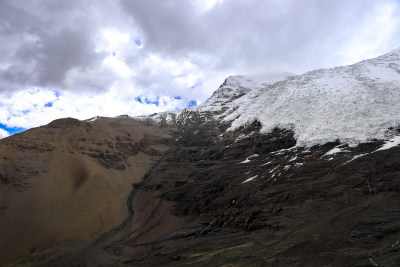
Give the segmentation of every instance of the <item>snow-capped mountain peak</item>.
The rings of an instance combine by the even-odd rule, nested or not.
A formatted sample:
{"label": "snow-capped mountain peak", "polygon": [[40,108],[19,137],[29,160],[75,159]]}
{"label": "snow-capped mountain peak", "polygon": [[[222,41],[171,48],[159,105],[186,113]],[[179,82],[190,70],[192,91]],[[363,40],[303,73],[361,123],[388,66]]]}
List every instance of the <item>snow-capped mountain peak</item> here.
{"label": "snow-capped mountain peak", "polygon": [[260,76],[234,76],[227,78],[217,91],[204,103],[191,109],[202,113],[211,112],[216,120],[232,123],[228,130],[232,131],[255,121],[261,122],[262,127],[261,131],[266,133],[276,127],[294,130],[298,145],[307,146],[339,140],[343,143],[355,144],[373,139],[386,139],[392,136],[388,129],[400,126],[400,48],[382,56],[347,66],[316,70],[300,75],[283,74]]}

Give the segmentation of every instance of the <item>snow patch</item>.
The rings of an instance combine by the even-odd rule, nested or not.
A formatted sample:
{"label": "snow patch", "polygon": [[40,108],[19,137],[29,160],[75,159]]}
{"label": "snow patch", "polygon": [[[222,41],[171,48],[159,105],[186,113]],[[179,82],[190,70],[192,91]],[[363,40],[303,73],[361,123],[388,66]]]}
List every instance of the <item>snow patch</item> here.
{"label": "snow patch", "polygon": [[280,165],[277,166],[271,170],[270,169],[269,173],[273,173],[279,166]]}
{"label": "snow patch", "polygon": [[340,152],[343,152],[341,148],[337,147],[336,147],[332,149],[323,155],[324,156],[332,155]]}
{"label": "snow patch", "polygon": [[272,163],[272,161],[270,161],[265,163],[261,165],[260,166],[260,167],[265,166]]}
{"label": "snow patch", "polygon": [[96,116],[94,117],[93,117],[89,119],[86,120],[86,122],[92,123],[93,122],[100,118],[100,116]]}
{"label": "snow patch", "polygon": [[400,145],[400,136],[396,136],[386,142],[382,147],[376,150],[377,151],[386,150],[396,146]]}
{"label": "snow patch", "polygon": [[242,184],[253,180],[259,176],[257,175],[254,176],[249,178],[242,182]]}
{"label": "snow patch", "polygon": [[[337,146],[335,147],[334,148],[330,150],[321,157],[321,158],[327,156],[333,155],[339,153],[351,152],[349,150],[345,150],[345,149],[338,146]],[[328,160],[330,160],[329,158]]]}
{"label": "snow patch", "polygon": [[363,154],[355,155],[353,158],[342,164],[344,165],[356,159],[366,155],[370,153],[365,153]]}
{"label": "snow patch", "polygon": [[256,157],[260,156],[258,154],[254,154],[250,156],[246,158],[247,159],[239,163],[240,164],[244,164],[250,162],[250,158]]}
{"label": "snow patch", "polygon": [[296,147],[295,145],[294,147],[283,149],[271,152],[270,154],[274,154],[279,155],[292,150],[297,148]]}
{"label": "snow patch", "polygon": [[235,143],[247,137],[246,135],[242,134],[240,135],[235,139],[234,143]]}

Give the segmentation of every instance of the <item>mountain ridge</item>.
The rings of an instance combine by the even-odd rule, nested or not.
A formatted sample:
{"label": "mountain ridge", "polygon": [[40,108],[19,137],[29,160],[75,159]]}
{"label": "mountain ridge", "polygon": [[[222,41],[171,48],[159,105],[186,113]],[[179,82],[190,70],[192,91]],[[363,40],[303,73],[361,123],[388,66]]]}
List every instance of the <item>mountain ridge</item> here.
{"label": "mountain ridge", "polygon": [[[300,145],[310,146],[339,140],[344,143],[356,144],[374,139],[387,139],[393,137],[388,128],[397,127],[400,123],[397,111],[400,107],[398,100],[400,97],[400,48],[376,58],[366,60],[347,66],[316,70],[307,72],[301,75],[285,75],[254,79],[243,76],[229,76],[220,87],[208,100],[196,107],[188,109],[202,113],[215,112],[214,119],[232,124],[227,131],[235,130],[257,120],[262,124],[262,132],[267,133],[276,127],[294,130]],[[162,114],[149,116],[157,120]],[[167,112],[167,121],[171,114],[180,114]]]}

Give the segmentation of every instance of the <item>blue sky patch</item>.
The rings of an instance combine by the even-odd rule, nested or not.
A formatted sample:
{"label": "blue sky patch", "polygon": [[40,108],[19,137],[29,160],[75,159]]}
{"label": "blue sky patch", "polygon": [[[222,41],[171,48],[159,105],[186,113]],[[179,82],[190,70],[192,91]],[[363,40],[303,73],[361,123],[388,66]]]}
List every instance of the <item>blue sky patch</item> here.
{"label": "blue sky patch", "polygon": [[52,107],[53,106],[53,102],[49,102],[45,104],[44,107]]}
{"label": "blue sky patch", "polygon": [[141,40],[140,39],[136,39],[135,42],[135,43],[137,46],[141,46],[142,44]]}
{"label": "blue sky patch", "polygon": [[13,135],[13,134],[21,132],[26,130],[26,128],[19,127],[15,127],[11,128],[6,126],[6,125],[0,123],[0,129],[2,129],[6,131],[11,135]]}
{"label": "blue sky patch", "polygon": [[146,97],[140,96],[142,97],[136,97],[135,100],[140,103],[145,104],[156,104],[154,105],[159,106],[159,97],[156,97],[155,101],[154,99],[150,99]]}
{"label": "blue sky patch", "polygon": [[188,107],[192,107],[197,105],[197,101],[193,100],[191,100],[190,102],[189,100]]}

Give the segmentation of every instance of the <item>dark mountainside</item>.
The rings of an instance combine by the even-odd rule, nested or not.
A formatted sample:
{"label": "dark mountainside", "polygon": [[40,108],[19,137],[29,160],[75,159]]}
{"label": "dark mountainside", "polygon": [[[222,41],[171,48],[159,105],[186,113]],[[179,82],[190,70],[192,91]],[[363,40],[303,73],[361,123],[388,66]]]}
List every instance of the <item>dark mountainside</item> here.
{"label": "dark mountainside", "polygon": [[[114,176],[108,179],[124,179],[133,182],[129,195],[125,193],[123,204],[116,203],[110,210],[118,210],[123,206],[126,210],[125,218],[113,222],[94,233],[92,225],[89,230],[85,219],[76,220],[74,227],[77,231],[91,233],[92,238],[78,244],[67,244],[80,239],[70,231],[67,238],[50,242],[40,240],[16,254],[15,258],[5,261],[3,256],[2,264],[7,264],[19,257],[24,257],[16,265],[63,266],[161,266],[181,264],[220,266],[226,264],[260,266],[375,266],[395,266],[400,264],[400,204],[399,199],[400,151],[398,147],[369,154],[352,160],[354,154],[373,152],[383,144],[380,140],[349,148],[347,153],[334,154],[329,161],[322,155],[339,144],[333,143],[307,148],[296,147],[292,131],[276,129],[269,134],[262,135],[258,132],[260,125],[256,123],[219,137],[227,127],[213,121],[204,122],[198,114],[193,114],[191,123],[176,123],[175,127],[161,128],[136,122],[128,118],[109,119],[101,118],[92,123],[66,119],[1,140],[3,166],[1,175],[3,191],[15,191],[22,196],[38,186],[34,181],[46,173],[45,166],[34,162],[31,167],[14,160],[12,164],[4,161],[29,156],[41,159],[45,155],[61,149],[63,142],[50,144],[48,138],[57,132],[57,138],[69,140],[68,144],[75,144],[74,151],[63,151],[85,157],[99,170],[87,170],[91,175],[73,172],[71,190],[80,190],[80,195],[89,194],[91,181],[102,168],[113,171]],[[128,160],[139,151],[156,158],[141,179],[129,176]],[[148,136],[136,143],[127,137],[129,133],[120,131],[116,137],[101,131],[128,126],[133,133],[141,128],[163,135],[168,131],[171,136],[160,139]],[[89,210],[70,209],[59,211],[62,217],[53,220],[67,228],[66,218],[75,214],[98,216]],[[8,211],[7,197],[2,196],[2,227],[8,227],[4,222]],[[53,205],[48,192],[42,192],[43,207]],[[104,198],[113,198],[112,187],[103,189]],[[33,210],[27,215],[34,221],[43,214]],[[2,251],[12,255],[11,246],[3,243]],[[27,238],[20,233],[12,233],[20,242]],[[93,142],[103,134],[110,136],[102,142]],[[104,218],[115,216],[105,210],[100,211]],[[153,150],[148,147],[161,143],[162,150]],[[97,133],[90,138],[83,137],[88,130]],[[16,151],[10,157],[3,148]],[[254,180],[244,183],[247,178],[257,176]],[[272,171],[276,177],[266,179]],[[2,236],[10,231],[2,228]],[[100,218],[94,217],[92,224]],[[70,198],[76,198],[75,191]]]}
{"label": "dark mountainside", "polygon": [[[308,83],[318,84],[311,77],[334,77],[329,69],[289,78],[253,91],[227,80],[205,105],[175,113],[167,113],[135,119],[125,116],[79,121],[71,118],[56,120],[49,124],[0,140],[0,266],[179,266],[183,265],[204,266],[400,266],[400,148],[396,141],[400,131],[398,127],[385,128],[386,140],[370,139],[352,146],[338,140],[310,146],[300,145],[294,128],[276,127],[267,132],[262,130],[264,126],[257,118],[232,130],[233,120],[224,119],[243,107],[235,103],[253,93],[248,102],[262,101],[267,93],[279,101],[276,88],[291,86],[300,90],[302,86],[320,99]],[[384,108],[386,99],[375,89],[382,85],[387,92],[399,90],[397,80],[390,83],[377,79],[369,80],[357,72],[354,89],[362,88],[364,94],[374,93],[380,97],[377,102],[368,95],[363,99]],[[357,70],[363,73],[369,62],[363,62],[343,69],[349,77]],[[391,70],[399,68],[382,57],[370,62],[379,66],[384,59]],[[331,71],[343,76],[342,69],[335,68]],[[299,94],[302,101],[309,101],[304,95]],[[397,54],[388,59],[399,60]],[[362,110],[356,114],[370,115]]]}

